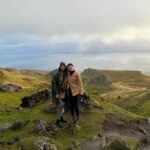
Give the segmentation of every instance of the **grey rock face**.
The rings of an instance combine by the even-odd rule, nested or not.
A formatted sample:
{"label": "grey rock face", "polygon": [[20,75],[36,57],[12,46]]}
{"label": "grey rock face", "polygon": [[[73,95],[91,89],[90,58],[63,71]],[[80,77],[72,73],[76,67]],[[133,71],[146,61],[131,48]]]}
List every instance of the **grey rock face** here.
{"label": "grey rock face", "polygon": [[[79,96],[79,105],[80,111],[86,111],[92,109],[104,109],[100,106],[101,105],[95,102],[90,98],[86,92],[84,92],[83,96]],[[45,109],[45,110],[47,113],[52,112],[56,112],[56,104],[52,103],[53,104],[49,104]],[[65,107],[65,110],[68,111],[68,108]],[[69,99],[66,100],[69,102]]]}
{"label": "grey rock face", "polygon": [[52,112],[56,112],[56,108],[57,110],[56,105],[57,104],[52,104],[54,103],[50,104],[47,106],[46,106],[45,110],[47,113]]}
{"label": "grey rock face", "polygon": [[16,84],[10,83],[1,83],[0,86],[0,91],[9,92],[17,92],[22,91],[22,87]]}
{"label": "grey rock face", "polygon": [[56,125],[54,123],[48,122],[44,120],[38,118],[34,120],[34,124],[35,128],[34,126],[34,132],[38,134],[40,134],[44,132],[45,131],[49,132],[51,135],[56,135],[58,131],[58,129]]}
{"label": "grey rock face", "polygon": [[21,127],[23,124],[21,121],[13,121],[15,122],[6,123],[2,125],[0,125],[0,132],[1,132],[8,129],[15,130]]}
{"label": "grey rock face", "polygon": [[22,102],[20,106],[23,107],[28,107],[37,105],[37,104],[47,100],[50,98],[50,93],[51,93],[49,89],[48,88],[44,88],[46,89],[43,89],[37,92],[32,94],[32,95],[27,96],[21,99]]}

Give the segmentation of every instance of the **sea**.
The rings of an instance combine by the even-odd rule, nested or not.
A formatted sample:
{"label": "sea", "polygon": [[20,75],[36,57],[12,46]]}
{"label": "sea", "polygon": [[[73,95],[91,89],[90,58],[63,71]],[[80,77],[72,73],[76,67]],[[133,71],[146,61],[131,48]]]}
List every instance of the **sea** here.
{"label": "sea", "polygon": [[68,63],[73,63],[78,70],[81,71],[88,68],[92,68],[106,70],[136,70],[144,72],[150,72],[150,52],[108,52],[110,51],[104,52],[106,51],[100,52],[94,52],[86,53],[88,52],[83,53],[77,52],[76,53],[72,52],[63,53],[59,52],[59,53],[52,52],[48,50],[20,50],[22,49],[13,50],[9,49],[4,51],[0,50],[0,67],[16,68],[20,69],[24,69],[45,70],[52,70],[58,68],[60,62],[63,61],[67,64]]}

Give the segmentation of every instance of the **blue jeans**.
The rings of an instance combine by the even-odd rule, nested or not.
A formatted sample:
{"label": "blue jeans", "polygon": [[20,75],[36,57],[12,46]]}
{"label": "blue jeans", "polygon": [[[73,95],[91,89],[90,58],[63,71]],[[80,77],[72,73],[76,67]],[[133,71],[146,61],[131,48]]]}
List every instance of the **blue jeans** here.
{"label": "blue jeans", "polygon": [[62,116],[63,118],[64,110],[64,103],[62,99],[57,99],[56,105],[57,107],[57,119],[60,120],[61,118]]}

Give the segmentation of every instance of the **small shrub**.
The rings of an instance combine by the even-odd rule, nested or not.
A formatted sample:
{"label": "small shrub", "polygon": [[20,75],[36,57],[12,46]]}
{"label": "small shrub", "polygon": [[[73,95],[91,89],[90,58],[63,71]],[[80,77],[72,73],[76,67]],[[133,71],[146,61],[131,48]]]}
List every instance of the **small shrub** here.
{"label": "small shrub", "polygon": [[116,140],[112,142],[110,146],[112,150],[129,150],[129,149],[124,143],[119,141],[120,140]]}

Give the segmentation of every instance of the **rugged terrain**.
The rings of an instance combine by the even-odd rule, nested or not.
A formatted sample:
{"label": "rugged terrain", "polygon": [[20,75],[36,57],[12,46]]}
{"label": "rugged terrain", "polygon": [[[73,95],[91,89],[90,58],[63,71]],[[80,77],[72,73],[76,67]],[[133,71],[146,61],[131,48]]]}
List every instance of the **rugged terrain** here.
{"label": "rugged terrain", "polygon": [[[29,70],[19,70],[12,68],[0,68],[0,83],[3,87],[7,87],[5,91],[1,88],[0,91],[0,149],[5,150],[9,149],[16,150],[16,149],[23,150],[38,149],[53,150],[58,149],[62,150],[67,149],[97,150],[102,149],[125,150],[125,149],[138,150],[148,150],[150,145],[150,88],[150,77],[138,71],[121,71],[107,70],[85,69],[81,74],[84,84],[85,89],[89,97],[86,101],[82,103],[83,108],[89,107],[81,111],[81,121],[80,126],[76,126],[68,124],[65,124],[63,129],[58,129],[55,125],[55,110],[46,111],[52,104],[51,97],[47,95],[46,91],[50,89],[51,78],[55,71],[47,72],[49,71]],[[30,100],[28,107],[21,107],[24,101],[27,101]],[[65,112],[65,118],[70,121],[70,116],[69,112]],[[8,86],[12,86],[9,89]],[[20,90],[15,90],[19,88]]]}

